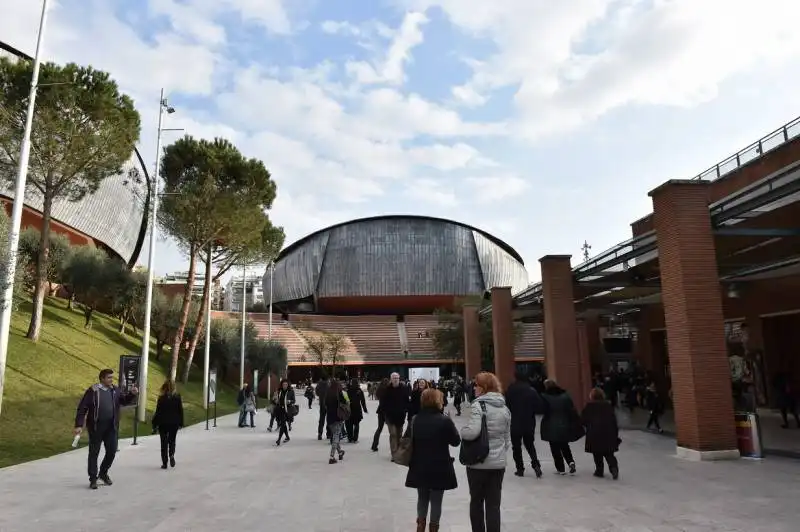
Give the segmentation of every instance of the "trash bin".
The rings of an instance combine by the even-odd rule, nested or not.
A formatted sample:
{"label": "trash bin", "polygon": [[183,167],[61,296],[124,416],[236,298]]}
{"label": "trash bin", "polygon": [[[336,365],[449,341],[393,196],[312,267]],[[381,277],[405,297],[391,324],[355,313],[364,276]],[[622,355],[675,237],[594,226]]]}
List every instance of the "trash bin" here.
{"label": "trash bin", "polygon": [[759,418],[757,414],[753,412],[735,412],[735,419],[738,448],[742,457],[759,459],[764,457]]}

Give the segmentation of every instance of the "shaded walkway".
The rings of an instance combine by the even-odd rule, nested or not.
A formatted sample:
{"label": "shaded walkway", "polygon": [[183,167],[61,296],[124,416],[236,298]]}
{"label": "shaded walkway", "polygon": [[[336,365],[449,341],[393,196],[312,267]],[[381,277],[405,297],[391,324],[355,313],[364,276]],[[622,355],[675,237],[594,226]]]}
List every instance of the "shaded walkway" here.
{"label": "shaded walkway", "polygon": [[[157,438],[145,437],[136,448],[123,441],[112,475],[116,484],[89,492],[85,475],[86,449],[0,471],[0,528],[3,532],[92,531],[111,528],[119,532],[136,531],[302,530],[306,532],[366,532],[414,530],[415,492],[404,487],[405,469],[388,462],[388,437],[385,432],[380,453],[370,453],[367,435],[376,427],[375,403],[369,403],[370,412],[362,425],[363,442],[346,446],[345,462],[332,466],[327,464],[328,446],[316,440],[316,413],[301,409],[289,445],[273,448],[274,435],[265,433],[266,415],[257,415],[258,431],[236,428],[234,417],[222,418],[217,429],[207,432],[200,426],[190,427],[179,435],[177,469],[161,471]],[[675,459],[673,442],[634,430],[623,434],[622,478],[616,483],[591,477],[591,459],[577,443],[578,474],[575,478],[554,476],[546,445],[536,442],[547,475],[539,481],[532,477],[516,478],[508,470],[503,497],[504,531],[594,532],[599,531],[672,532],[747,531],[773,532],[794,531],[800,516],[799,463],[777,457],[763,462],[691,463]],[[445,495],[442,532],[469,532],[468,495],[463,467],[457,466],[460,488]],[[65,446],[69,445],[69,432],[65,431]]]}

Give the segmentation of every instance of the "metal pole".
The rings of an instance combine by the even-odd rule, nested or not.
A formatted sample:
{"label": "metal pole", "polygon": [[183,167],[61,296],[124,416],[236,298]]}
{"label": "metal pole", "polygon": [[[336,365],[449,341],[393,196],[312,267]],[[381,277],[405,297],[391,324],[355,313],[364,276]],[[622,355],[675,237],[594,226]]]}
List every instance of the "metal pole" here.
{"label": "metal pole", "polygon": [[[210,266],[206,272],[209,280],[209,291],[206,312],[206,323],[203,368],[203,404],[208,412],[208,390],[209,382],[210,360],[211,323],[211,302],[213,294],[213,290]],[[206,264],[211,264],[212,246],[210,242],[208,248],[209,259]]]}
{"label": "metal pole", "polygon": [[[273,283],[274,265],[274,261],[270,261],[270,273],[269,296],[269,306],[268,310],[269,314],[268,319],[268,340],[271,341],[272,339],[273,301]],[[268,396],[271,400],[271,375],[268,374]]]}
{"label": "metal pole", "polygon": [[140,400],[137,409],[138,421],[145,422],[146,416],[149,357],[153,292],[154,286],[154,271],[157,235],[157,221],[159,194],[160,170],[163,114],[165,109],[164,102],[164,89],[162,88],[160,93],[155,168],[155,173],[153,177],[151,186],[152,198],[152,209],[150,223],[150,234],[147,283],[142,342],[141,358],[140,363],[141,369],[140,396],[145,400]]}
{"label": "metal pole", "polygon": [[48,0],[43,0],[35,55],[33,65],[26,119],[20,154],[9,236],[6,272],[5,278],[0,280],[7,283],[3,290],[3,296],[0,302],[0,409],[2,402],[12,309],[13,308],[14,282],[21,221],[24,203],[30,150],[30,142],[40,66],[40,58],[42,54],[48,7]]}
{"label": "metal pole", "polygon": [[242,295],[241,311],[242,315],[241,334],[240,365],[240,389],[244,386],[245,356],[245,347],[246,313],[246,264],[243,264]]}

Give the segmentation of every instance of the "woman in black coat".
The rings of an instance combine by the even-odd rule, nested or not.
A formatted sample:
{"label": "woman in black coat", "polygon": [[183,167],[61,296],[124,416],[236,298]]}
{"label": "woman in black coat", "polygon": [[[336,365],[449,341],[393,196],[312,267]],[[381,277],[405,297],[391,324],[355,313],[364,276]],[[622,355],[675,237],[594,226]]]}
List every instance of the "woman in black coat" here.
{"label": "woman in black coat", "polygon": [[444,491],[454,489],[458,486],[449,447],[461,445],[461,438],[451,418],[443,414],[443,395],[437,390],[430,388],[422,392],[419,413],[414,417],[411,426],[412,448],[410,464],[405,485],[418,490],[417,513],[417,532],[424,532],[430,505],[430,532],[438,532]]}
{"label": "woman in black coat", "polygon": [[352,379],[349,384],[347,392],[350,401],[351,409],[350,417],[346,420],[345,424],[346,432],[349,442],[353,443],[357,443],[359,438],[359,433],[360,423],[363,419],[363,414],[367,412],[366,400],[363,392],[357,379]]}
{"label": "woman in black coat", "polygon": [[274,409],[279,430],[278,433],[278,438],[275,445],[280,446],[283,435],[283,443],[290,441],[289,433],[289,426],[292,419],[291,412],[296,402],[295,392],[290,385],[287,379],[281,379],[280,386],[277,396],[277,402]]}
{"label": "woman in black coat", "polygon": [[594,388],[590,393],[589,402],[584,408],[581,415],[581,419],[586,431],[585,450],[593,455],[595,466],[594,476],[600,478],[604,477],[604,460],[608,463],[609,469],[614,480],[618,479],[619,473],[618,461],[615,456],[620,444],[618,425],[613,406],[606,400],[604,392],[599,388]]}
{"label": "woman in black coat", "polygon": [[159,431],[160,436],[162,469],[167,469],[168,458],[172,468],[176,467],[175,456],[177,431],[184,426],[184,414],[181,396],[177,393],[175,383],[168,379],[161,387],[161,392],[158,399],[155,412],[152,419],[153,432]]}
{"label": "woman in black coat", "polygon": [[566,475],[565,464],[569,467],[569,474],[576,474],[576,467],[571,449],[569,444],[583,437],[583,428],[574,404],[568,393],[554,381],[549,379],[545,382],[545,390],[542,396],[544,403],[544,414],[541,424],[541,439],[549,443],[557,474]]}

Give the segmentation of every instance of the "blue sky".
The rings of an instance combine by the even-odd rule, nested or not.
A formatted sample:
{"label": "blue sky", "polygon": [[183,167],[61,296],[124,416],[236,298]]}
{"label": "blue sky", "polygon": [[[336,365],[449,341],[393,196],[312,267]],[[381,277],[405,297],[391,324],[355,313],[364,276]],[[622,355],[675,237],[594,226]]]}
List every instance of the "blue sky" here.
{"label": "blue sky", "polygon": [[[263,159],[278,185],[278,196],[270,216],[287,230],[287,244],[323,226],[358,217],[400,213],[423,214],[456,219],[483,228],[512,244],[524,257],[532,281],[539,278],[538,258],[548,253],[572,254],[577,264],[585,239],[596,253],[630,237],[629,223],[651,211],[647,192],[669,178],[689,178],[800,114],[795,88],[800,79],[800,36],[794,27],[800,8],[794,0],[764,0],[754,9],[751,2],[724,0],[575,0],[559,3],[545,0],[159,0],[53,0],[45,45],[47,59],[72,61],[107,70],[135,100],[143,118],[140,151],[153,168],[158,92],[163,86],[177,110],[166,125],[199,137],[226,136],[246,154]],[[0,39],[32,54],[41,3],[0,0]],[[160,240],[156,269],[159,274],[186,268],[186,259],[167,238]]]}

